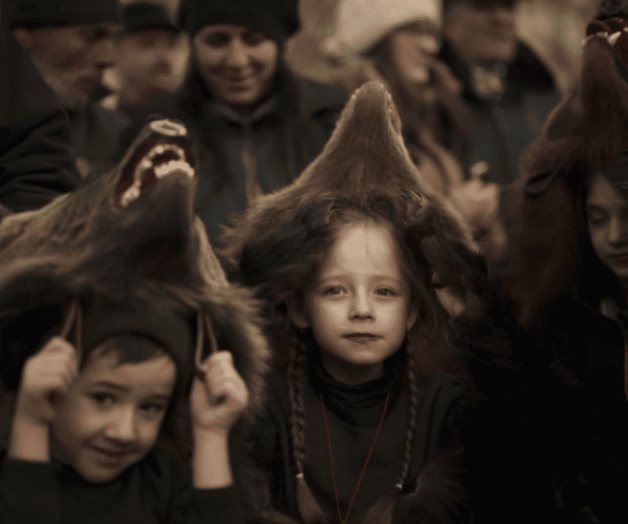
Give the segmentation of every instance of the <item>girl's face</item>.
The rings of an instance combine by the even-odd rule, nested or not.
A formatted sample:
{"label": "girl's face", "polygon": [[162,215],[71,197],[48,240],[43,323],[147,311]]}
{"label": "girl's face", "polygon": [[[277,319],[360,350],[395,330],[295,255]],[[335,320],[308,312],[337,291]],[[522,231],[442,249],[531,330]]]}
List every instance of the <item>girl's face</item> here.
{"label": "girl's face", "polygon": [[389,38],[389,48],[391,60],[401,79],[409,86],[423,85],[430,80],[430,68],[434,60],[434,56],[438,50],[439,44],[437,33],[434,29],[418,22],[397,29]]}
{"label": "girl's face", "polygon": [[226,25],[209,25],[198,31],[193,40],[193,47],[196,64],[206,86],[213,96],[232,106],[250,106],[261,100],[271,89],[277,71],[279,59],[279,49],[277,43],[261,33],[242,26]]}
{"label": "girl's face", "polygon": [[592,179],[589,189],[586,202],[586,210],[589,234],[592,246],[599,259],[620,279],[628,279],[628,201],[618,190],[613,187],[603,175],[597,175]]}
{"label": "girl's face", "polygon": [[291,309],[292,320],[300,328],[310,327],[320,350],[324,367],[338,381],[350,384],[361,383],[383,375],[383,362],[400,348],[408,330],[412,327],[416,319],[416,310],[412,307],[409,284],[401,268],[401,255],[394,239],[386,227],[367,221],[345,225],[341,228],[320,269],[305,294],[303,306]]}
{"label": "girl's face", "polygon": [[162,354],[144,362],[119,364],[115,353],[109,352],[103,355],[95,352],[90,357],[59,408],[53,424],[53,435],[62,459],[69,464],[87,481],[97,484],[112,481],[127,468],[144,458],[154,445],[171,398],[176,378],[176,367],[170,357]]}

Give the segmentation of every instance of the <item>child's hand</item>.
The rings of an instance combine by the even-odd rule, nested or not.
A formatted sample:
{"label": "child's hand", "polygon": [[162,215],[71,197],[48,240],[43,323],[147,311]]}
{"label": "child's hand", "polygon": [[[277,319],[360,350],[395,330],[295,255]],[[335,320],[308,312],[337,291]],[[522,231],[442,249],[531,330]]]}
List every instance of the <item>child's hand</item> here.
{"label": "child's hand", "polygon": [[78,363],[76,349],[66,341],[58,337],[54,337],[36,354],[27,360],[22,371],[20,386],[17,400],[15,416],[16,420],[37,426],[46,427],[53,421],[59,401],[63,399],[70,387],[77,373]]}
{"label": "child's hand", "polygon": [[195,430],[227,434],[231,428],[248,405],[248,390],[243,380],[234,367],[231,352],[221,351],[211,355],[203,362],[202,367],[204,374],[203,378],[195,378],[192,388],[190,402],[193,425]]}

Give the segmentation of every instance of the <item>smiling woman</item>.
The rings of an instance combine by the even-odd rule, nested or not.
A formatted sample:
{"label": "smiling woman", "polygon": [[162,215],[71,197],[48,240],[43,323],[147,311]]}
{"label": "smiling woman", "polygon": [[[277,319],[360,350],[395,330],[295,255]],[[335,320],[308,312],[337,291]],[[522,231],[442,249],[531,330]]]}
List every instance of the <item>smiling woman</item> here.
{"label": "smiling woman", "polygon": [[300,24],[297,0],[270,0],[262,2],[255,0],[183,0],[181,11],[181,27],[190,37],[192,54],[189,74],[183,86],[172,98],[154,108],[151,112],[178,119],[185,123],[194,139],[199,163],[198,189],[196,195],[196,211],[204,223],[213,244],[220,245],[222,228],[260,194],[273,191],[289,183],[319,153],[332,130],[337,116],[345,100],[345,95],[337,89],[293,76],[283,61],[286,41],[298,31]]}

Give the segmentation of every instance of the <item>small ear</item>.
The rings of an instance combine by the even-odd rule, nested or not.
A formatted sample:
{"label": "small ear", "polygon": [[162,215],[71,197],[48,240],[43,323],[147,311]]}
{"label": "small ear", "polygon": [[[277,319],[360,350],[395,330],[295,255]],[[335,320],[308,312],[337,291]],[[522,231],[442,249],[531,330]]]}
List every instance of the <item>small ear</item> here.
{"label": "small ear", "polygon": [[306,310],[305,305],[302,298],[295,298],[289,300],[287,305],[288,309],[289,316],[294,325],[298,328],[303,329],[308,328],[310,325],[309,319]]}

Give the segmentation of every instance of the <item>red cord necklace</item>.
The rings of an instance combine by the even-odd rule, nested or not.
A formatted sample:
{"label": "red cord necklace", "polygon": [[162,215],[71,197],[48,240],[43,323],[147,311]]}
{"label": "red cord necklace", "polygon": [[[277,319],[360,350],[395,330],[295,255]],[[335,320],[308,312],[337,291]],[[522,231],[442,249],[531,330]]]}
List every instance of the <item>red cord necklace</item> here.
{"label": "red cord necklace", "polygon": [[329,458],[329,462],[333,485],[337,513],[340,524],[347,524],[361,485],[380,435],[388,409],[389,399],[389,394],[387,393],[385,399],[383,410],[371,444],[355,486],[344,516],[343,517],[340,505],[340,500],[337,483],[335,461],[333,451],[325,402],[322,393],[320,396],[320,400]]}

